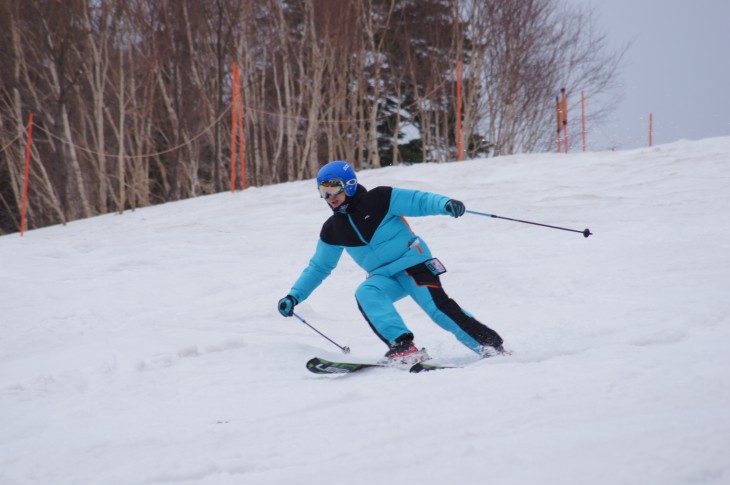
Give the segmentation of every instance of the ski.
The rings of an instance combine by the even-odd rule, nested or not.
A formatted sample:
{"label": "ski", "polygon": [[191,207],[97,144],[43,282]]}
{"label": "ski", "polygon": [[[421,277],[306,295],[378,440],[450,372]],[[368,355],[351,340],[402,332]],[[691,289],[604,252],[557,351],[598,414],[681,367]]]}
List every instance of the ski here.
{"label": "ski", "polygon": [[[411,373],[418,373],[438,370],[463,368],[463,365],[458,365],[440,364],[427,360],[412,364],[403,364],[381,363],[373,362],[369,363],[361,362],[342,362],[332,361],[317,357],[309,360],[306,365],[308,370],[316,374],[347,374],[370,368],[395,368],[401,370],[407,370]],[[507,356],[512,355],[512,352],[503,349],[492,355],[486,355],[482,358],[492,358],[498,356]]]}
{"label": "ski", "polygon": [[308,370],[316,374],[347,374],[370,368],[395,368],[401,370],[407,370],[412,373],[417,373],[436,370],[453,368],[457,368],[460,366],[455,366],[435,364],[430,364],[424,361],[414,364],[407,364],[403,365],[382,363],[344,362],[336,362],[316,357],[309,360],[306,365]]}
{"label": "ski", "polygon": [[432,371],[437,370],[450,369],[461,368],[462,366],[449,365],[433,364],[426,362],[421,362],[415,364],[410,367],[409,372],[412,373],[416,373]]}
{"label": "ski", "polygon": [[[457,365],[439,364],[427,361],[422,361],[424,362],[417,363],[411,366],[409,370],[410,373],[416,373],[447,369],[454,369],[463,368],[463,365]],[[508,356],[512,355],[512,351],[502,349],[491,355],[486,355],[481,359],[491,358],[499,356]]]}
{"label": "ski", "polygon": [[356,372],[364,369],[376,367],[392,367],[386,364],[370,363],[344,362],[336,362],[316,357],[309,360],[306,365],[308,370],[316,374],[346,374]]}
{"label": "ski", "polygon": [[[415,372],[420,372],[424,370],[434,370],[441,367],[435,365],[415,371],[411,370],[416,364],[381,363],[343,362],[331,361],[316,357],[309,360],[306,365],[308,370],[316,374],[350,374],[364,369],[373,368],[394,368],[399,370]],[[423,365],[423,362],[418,363]]]}

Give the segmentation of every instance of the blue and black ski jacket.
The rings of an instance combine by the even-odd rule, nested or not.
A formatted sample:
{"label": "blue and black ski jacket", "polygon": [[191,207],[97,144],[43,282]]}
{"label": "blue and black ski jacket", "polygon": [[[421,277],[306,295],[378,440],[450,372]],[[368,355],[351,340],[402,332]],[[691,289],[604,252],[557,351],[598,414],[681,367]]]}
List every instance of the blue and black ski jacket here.
{"label": "blue and black ski jacket", "polygon": [[323,225],[315,253],[289,293],[301,303],[328,277],[339,262],[343,249],[370,275],[392,276],[405,269],[433,258],[424,241],[413,233],[405,218],[411,216],[448,215],[445,207],[450,198],[438,194],[390,187],[378,187],[368,191],[359,184],[356,194],[348,199],[345,211],[336,211]]}

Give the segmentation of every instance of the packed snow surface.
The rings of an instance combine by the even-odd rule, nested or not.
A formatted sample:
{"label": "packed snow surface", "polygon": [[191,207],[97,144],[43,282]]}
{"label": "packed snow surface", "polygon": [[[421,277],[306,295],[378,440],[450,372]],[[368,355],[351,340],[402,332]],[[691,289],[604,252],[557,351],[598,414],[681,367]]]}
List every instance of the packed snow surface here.
{"label": "packed snow surface", "polygon": [[0,238],[0,481],[3,485],[264,484],[485,484],[516,485],[729,484],[730,472],[730,138],[716,138],[621,152],[522,155],[457,163],[404,166],[360,172],[360,182],[368,188],[385,185],[435,192],[464,201],[468,209],[595,233],[591,236],[469,214],[457,220],[443,215],[408,220],[449,270],[442,278],[446,292],[480,320],[501,332],[514,356],[481,360],[429,320],[410,299],[397,304],[416,338],[440,363],[467,364],[465,368],[412,375],[395,369],[374,369],[347,376],[316,376],[303,366],[311,356],[375,360],[387,350],[359,314],[352,294],[365,275],[345,254],[335,272],[296,312],[335,341],[352,349],[349,357],[294,318],[282,318],[276,308],[312,255],[322,223],[330,214],[311,180],[222,194],[89,219]]}

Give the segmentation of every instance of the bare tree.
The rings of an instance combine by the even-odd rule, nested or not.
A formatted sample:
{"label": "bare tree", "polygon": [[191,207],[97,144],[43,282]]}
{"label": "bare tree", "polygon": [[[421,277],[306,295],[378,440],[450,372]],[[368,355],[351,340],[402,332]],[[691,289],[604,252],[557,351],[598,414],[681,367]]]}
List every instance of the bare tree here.
{"label": "bare tree", "polygon": [[[561,87],[595,96],[611,91],[623,53],[611,54],[588,9],[566,7],[557,0],[262,0],[254,3],[248,0],[7,0],[0,5],[0,155],[0,233],[17,230],[22,194],[25,126],[30,110],[35,116],[29,211],[33,227],[225,190],[230,180],[232,63],[240,66],[244,116],[245,167],[248,185],[261,185],[311,177],[327,160],[346,159],[360,169],[401,162],[448,161],[456,157],[455,62],[462,61],[462,131],[468,157],[550,149],[554,132],[554,97]],[[413,135],[406,144],[400,139],[406,129]]]}
{"label": "bare tree", "polygon": [[608,53],[604,37],[593,35],[593,19],[582,9],[569,9],[553,0],[526,0],[518,2],[497,0],[470,3],[465,15],[477,49],[471,54],[470,81],[474,87],[479,83],[483,88],[482,96],[487,102],[479,107],[482,114],[469,122],[486,126],[486,137],[493,146],[493,154],[498,155],[547,148],[552,141],[552,129],[555,114],[554,95],[564,86],[570,91],[579,87],[592,92],[605,92],[616,78],[623,52]]}

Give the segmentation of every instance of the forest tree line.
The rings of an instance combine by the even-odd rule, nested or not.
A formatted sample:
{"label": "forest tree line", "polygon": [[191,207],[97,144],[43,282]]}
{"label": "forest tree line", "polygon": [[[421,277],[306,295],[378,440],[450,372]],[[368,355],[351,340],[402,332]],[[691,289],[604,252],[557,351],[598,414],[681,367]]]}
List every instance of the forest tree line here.
{"label": "forest tree line", "polygon": [[562,87],[599,94],[612,88],[622,55],[608,51],[604,36],[596,35],[590,11],[569,8],[556,0],[7,0],[0,2],[0,186],[0,234],[17,231],[20,223],[28,115],[34,115],[27,227],[33,228],[230,189],[232,67],[235,62],[241,72],[247,185],[258,186],[312,177],[321,165],[336,158],[350,161],[357,170],[401,163],[440,162],[456,160],[456,62],[462,62],[462,140],[466,159],[545,150],[553,146],[555,124],[555,93]]}

